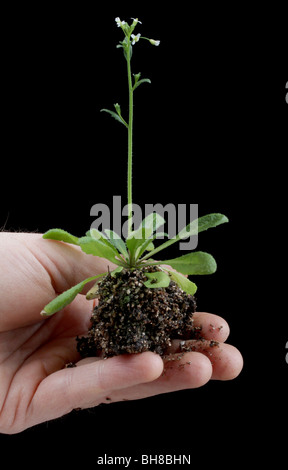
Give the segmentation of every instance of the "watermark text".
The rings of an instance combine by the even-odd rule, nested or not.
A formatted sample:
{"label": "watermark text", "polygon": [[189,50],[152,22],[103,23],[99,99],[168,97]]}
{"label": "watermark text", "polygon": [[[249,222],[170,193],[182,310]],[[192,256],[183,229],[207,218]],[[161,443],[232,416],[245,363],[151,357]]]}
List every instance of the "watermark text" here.
{"label": "watermark text", "polygon": [[[156,238],[163,239],[168,235],[169,239],[175,238],[180,231],[184,230],[184,234],[181,238],[179,245],[179,250],[192,250],[196,248],[198,243],[197,225],[198,213],[198,204],[177,204],[169,203],[165,205],[159,203],[155,204],[145,204],[144,210],[137,204],[133,204],[133,222],[134,230],[139,227],[143,219],[154,212],[158,214],[167,222],[161,226],[157,227],[156,233],[160,236]],[[100,231],[105,229],[112,230],[120,237],[127,238],[128,230],[128,203],[122,209],[121,196],[113,196],[112,212],[107,204],[99,203],[95,204],[91,207],[90,214],[94,219],[91,225],[91,229],[96,229]],[[194,220],[196,234],[190,235],[189,231],[185,237],[185,231],[188,224]]]}

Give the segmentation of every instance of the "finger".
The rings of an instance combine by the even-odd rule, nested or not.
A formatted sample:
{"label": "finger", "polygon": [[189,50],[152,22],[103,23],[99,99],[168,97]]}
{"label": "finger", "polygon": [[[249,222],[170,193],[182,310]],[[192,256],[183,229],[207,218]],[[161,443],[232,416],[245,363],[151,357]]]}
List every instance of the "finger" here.
{"label": "finger", "polygon": [[224,343],[219,343],[212,340],[204,340],[196,341],[198,340],[184,341],[174,340],[169,352],[173,354],[188,351],[192,351],[204,354],[210,361],[213,368],[212,379],[219,380],[231,380],[237,377],[243,368],[243,359],[241,353],[234,346]]}
{"label": "finger", "polygon": [[213,352],[214,357],[212,359],[213,370],[212,379],[225,381],[228,380],[232,380],[237,377],[240,373],[243,367],[243,358],[241,354],[237,348],[232,345],[224,343],[220,344]]}
{"label": "finger", "polygon": [[149,352],[136,355],[124,355],[115,357],[105,360],[95,360],[80,367],[69,368],[53,373],[41,382],[32,400],[27,412],[29,421],[31,426],[41,422],[62,416],[75,408],[83,408],[94,407],[103,401],[105,397],[110,395],[113,391],[156,380],[161,374],[163,370],[163,362],[160,357],[153,353]]}
{"label": "finger", "polygon": [[166,356],[164,358],[164,370],[162,376],[158,381],[157,388],[162,387],[162,391],[158,393],[163,393],[185,389],[198,388],[207,383],[211,379],[212,371],[211,362],[206,360],[208,359],[201,354],[189,352],[185,354],[178,354]]}
{"label": "finger", "polygon": [[178,360],[178,355],[169,358],[164,360],[164,369],[163,373],[159,378],[152,382],[144,383],[128,388],[115,391],[103,400],[103,403],[110,403],[125,400],[132,400],[145,398],[161,394],[168,393],[185,389],[192,389],[200,387],[204,385],[210,380],[212,373],[212,366],[210,360],[201,353],[192,352],[183,354]]}
{"label": "finger", "polygon": [[[225,343],[212,346],[210,345],[211,341],[201,342],[191,341],[194,350],[190,352],[172,354],[166,357],[163,375],[153,382],[146,384],[142,384],[116,391],[104,399],[102,403],[110,403],[123,400],[132,400],[144,398],[159,394],[171,392],[183,389],[190,389],[202,386],[211,379],[218,380],[231,380],[238,376],[242,369],[243,365],[243,359],[239,351],[231,345]],[[179,350],[176,340],[173,344],[175,352]]]}
{"label": "finger", "polygon": [[207,339],[216,341],[221,342],[225,342],[230,334],[230,329],[228,323],[220,316],[208,313],[200,312],[195,312],[193,315],[194,323],[194,327],[196,330],[196,334]]}

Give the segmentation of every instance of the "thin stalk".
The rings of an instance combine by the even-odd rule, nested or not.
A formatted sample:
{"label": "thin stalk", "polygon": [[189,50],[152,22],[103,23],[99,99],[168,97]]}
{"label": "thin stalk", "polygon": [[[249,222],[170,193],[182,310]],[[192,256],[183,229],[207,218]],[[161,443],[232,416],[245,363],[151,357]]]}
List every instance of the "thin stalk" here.
{"label": "thin stalk", "polygon": [[128,134],[128,171],[127,178],[128,214],[128,238],[132,231],[132,218],[133,214],[132,201],[132,153],[133,141],[132,137],[133,131],[133,92],[131,71],[130,58],[130,51],[131,43],[127,53],[127,67],[128,77],[129,99],[129,111]]}

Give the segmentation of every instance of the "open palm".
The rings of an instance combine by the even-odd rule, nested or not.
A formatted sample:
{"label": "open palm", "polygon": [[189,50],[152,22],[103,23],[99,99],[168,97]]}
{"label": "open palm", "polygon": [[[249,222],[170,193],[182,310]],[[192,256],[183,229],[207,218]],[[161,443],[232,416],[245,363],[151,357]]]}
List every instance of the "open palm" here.
{"label": "open palm", "polygon": [[[207,340],[198,344],[196,340],[187,343],[192,351],[179,355],[179,342],[174,341],[169,359],[163,361],[159,356],[151,352],[134,355],[123,355],[104,360],[97,358],[81,359],[76,349],[75,336],[85,334],[88,330],[92,306],[83,295],[79,295],[71,305],[47,320],[40,317],[40,310],[56,295],[87,277],[106,271],[108,262],[103,259],[85,255],[76,247],[42,239],[40,234],[23,234],[0,233],[0,240],[0,381],[0,432],[15,433],[41,422],[60,417],[75,408],[92,407],[104,402],[109,403],[126,399],[137,399],[181,389],[199,387],[212,378],[226,380],[236,377],[242,368],[242,357],[237,349],[225,343],[230,330],[224,319],[211,314],[195,313],[195,324],[202,325],[202,334]],[[77,362],[77,368],[64,367],[68,362]],[[209,347],[211,340],[220,342],[219,346]]]}

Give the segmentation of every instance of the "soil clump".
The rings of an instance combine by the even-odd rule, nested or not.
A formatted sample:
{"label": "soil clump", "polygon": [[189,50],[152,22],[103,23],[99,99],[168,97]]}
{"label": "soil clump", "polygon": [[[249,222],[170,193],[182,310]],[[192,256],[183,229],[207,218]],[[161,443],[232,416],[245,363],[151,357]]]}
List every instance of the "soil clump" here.
{"label": "soil clump", "polygon": [[171,280],[169,286],[164,288],[148,288],[144,284],[148,279],[144,273],[160,271],[158,267],[149,266],[131,271],[124,269],[120,272],[113,274],[109,273],[98,284],[97,296],[99,301],[92,314],[91,323],[87,336],[77,338],[77,348],[82,357],[93,356],[98,356],[106,358],[121,354],[134,353],[140,353],[148,350],[164,356],[173,339],[187,340],[199,337],[199,333],[193,324],[193,314],[196,309],[196,302],[194,297],[184,292],[175,282]]}

